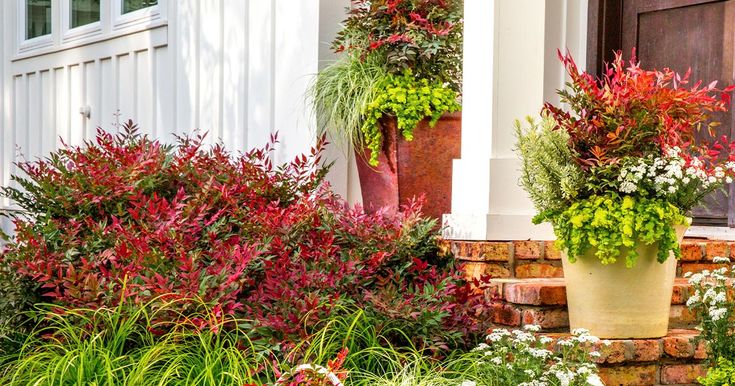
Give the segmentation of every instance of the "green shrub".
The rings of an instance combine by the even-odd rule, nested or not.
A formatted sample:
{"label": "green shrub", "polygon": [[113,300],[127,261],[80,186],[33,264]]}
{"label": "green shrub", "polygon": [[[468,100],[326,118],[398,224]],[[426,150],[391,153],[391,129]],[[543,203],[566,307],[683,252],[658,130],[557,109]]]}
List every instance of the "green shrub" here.
{"label": "green shrub", "polygon": [[532,118],[528,116],[526,128],[519,120],[515,120],[515,131],[517,139],[516,150],[522,162],[520,184],[527,191],[539,214],[559,213],[581,193],[585,180],[581,169],[574,159],[574,151],[568,146],[569,136],[564,130],[556,130],[556,123],[550,116],[544,116],[539,124]]}
{"label": "green shrub", "polygon": [[[681,257],[675,226],[690,223],[688,219],[681,214],[678,208],[661,199],[629,196],[620,196],[614,193],[609,193],[603,196],[594,196],[574,202],[566,209],[553,217],[554,230],[560,247],[567,250],[570,262],[574,261],[592,248],[596,248],[595,255],[604,264],[614,263],[619,258],[624,258],[627,267],[634,267],[638,254],[635,247],[640,243],[647,245],[658,245],[657,261],[662,262],[669,258],[669,252],[673,252],[676,258]],[[550,219],[543,216],[538,216],[533,220],[538,223]],[[628,251],[623,255],[624,250]]]}
{"label": "green shrub", "polygon": [[704,386],[729,386],[735,384],[735,364],[730,360],[724,358],[720,358],[715,367],[709,369],[706,377],[702,377],[698,378],[698,382]]}

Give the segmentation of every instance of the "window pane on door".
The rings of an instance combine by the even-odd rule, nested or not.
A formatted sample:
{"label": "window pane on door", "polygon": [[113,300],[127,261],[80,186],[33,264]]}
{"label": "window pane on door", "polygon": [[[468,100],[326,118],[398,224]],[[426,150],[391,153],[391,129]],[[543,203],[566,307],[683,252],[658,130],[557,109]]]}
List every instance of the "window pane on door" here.
{"label": "window pane on door", "polygon": [[122,14],[127,13],[153,6],[158,4],[158,0],[122,0]]}
{"label": "window pane on door", "polygon": [[70,27],[74,28],[100,21],[100,0],[70,0],[71,4],[70,21]]}
{"label": "window pane on door", "polygon": [[50,34],[51,32],[51,0],[26,0],[26,39],[30,39]]}

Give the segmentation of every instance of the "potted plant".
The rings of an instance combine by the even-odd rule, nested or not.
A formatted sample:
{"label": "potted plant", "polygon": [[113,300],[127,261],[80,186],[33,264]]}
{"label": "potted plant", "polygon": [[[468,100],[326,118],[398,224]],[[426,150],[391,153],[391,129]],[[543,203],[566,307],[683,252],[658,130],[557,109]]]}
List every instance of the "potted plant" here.
{"label": "potted plant", "polygon": [[566,110],[547,103],[543,108],[541,123],[530,121],[524,128],[517,121],[518,152],[522,160],[521,184],[528,192],[538,212],[533,222],[551,221],[562,253],[571,328],[587,328],[594,335],[606,338],[648,338],[664,336],[667,332],[671,297],[680,243],[691,220],[686,215],[704,196],[732,180],[735,170],[735,158],[730,152],[735,146],[724,139],[713,139],[709,145],[695,141],[695,134],[718,125],[710,120],[710,114],[726,111],[732,87],[718,90],[714,84],[688,86],[688,74],[682,77],[670,70],[648,71],[641,68],[633,57],[627,65],[619,52],[601,79],[579,71],[571,56],[559,54],[571,80],[565,89],[558,92]]}
{"label": "potted plant", "polygon": [[310,94],[320,128],[347,148],[353,148],[356,153],[364,206],[369,211],[386,207],[395,211],[405,199],[422,194],[427,196],[425,213],[437,217],[449,211],[451,200],[451,160],[460,156],[460,115],[456,114],[460,109],[462,26],[463,2],[458,0],[352,0],[352,8],[333,44],[333,50],[345,53],[339,60],[318,73],[311,87]]}

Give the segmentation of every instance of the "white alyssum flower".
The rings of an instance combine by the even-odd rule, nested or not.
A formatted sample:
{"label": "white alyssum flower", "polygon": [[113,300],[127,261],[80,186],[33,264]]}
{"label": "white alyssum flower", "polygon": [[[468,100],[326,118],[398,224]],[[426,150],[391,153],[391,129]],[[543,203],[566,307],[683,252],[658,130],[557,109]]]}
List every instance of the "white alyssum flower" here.
{"label": "white alyssum flower", "polygon": [[687,307],[691,307],[695,304],[699,303],[701,299],[700,298],[698,293],[696,293],[688,298],[686,303]]}
{"label": "white alyssum flower", "polygon": [[711,299],[710,304],[712,306],[713,306],[724,303],[727,301],[727,296],[725,292],[718,292],[715,296],[715,297]]}
{"label": "white alyssum flower", "polygon": [[[477,366],[491,366],[487,370],[493,372],[503,372],[508,371],[512,374],[522,374],[526,381],[518,380],[517,385],[522,386],[580,385],[585,384],[598,385],[597,367],[592,359],[600,352],[587,353],[588,343],[599,342],[599,338],[590,335],[588,331],[581,329],[573,331],[573,335],[563,339],[555,339],[539,334],[540,328],[536,326],[527,326],[524,330],[518,329],[512,331],[500,329],[493,330],[487,337],[487,343],[480,344],[473,351],[478,353],[482,359],[476,362]],[[558,343],[553,350],[551,346],[553,342]]]}
{"label": "white alyssum flower", "polygon": [[727,309],[725,308],[719,308],[713,307],[709,309],[709,315],[710,317],[713,321],[717,321],[723,318],[723,316],[727,313]]}
{"label": "white alyssum flower", "polygon": [[533,357],[537,358],[544,359],[553,355],[554,354],[550,351],[545,349],[541,349],[529,348],[528,353]]}
{"label": "white alyssum flower", "polygon": [[562,370],[554,372],[555,377],[559,380],[561,386],[569,386],[571,382],[574,378],[574,373],[568,370]]}
{"label": "white alyssum flower", "polygon": [[600,377],[596,374],[589,374],[591,375],[587,376],[586,381],[589,386],[605,386]]}
{"label": "white alyssum flower", "polygon": [[459,385],[462,386],[476,386],[476,382],[474,381],[469,380],[465,380]]}
{"label": "white alyssum flower", "polygon": [[704,279],[704,275],[701,273],[695,273],[697,274],[692,274],[690,278],[689,279],[689,283],[692,284],[699,284]]}
{"label": "white alyssum flower", "polygon": [[717,256],[713,258],[713,263],[729,263],[730,261],[729,257]]}
{"label": "white alyssum flower", "polygon": [[501,340],[505,337],[509,336],[510,332],[504,329],[496,329],[491,332],[485,339],[491,342],[496,342]]}
{"label": "white alyssum flower", "polygon": [[542,328],[538,325],[527,325],[523,327],[526,331],[533,332],[539,332],[541,329]]}

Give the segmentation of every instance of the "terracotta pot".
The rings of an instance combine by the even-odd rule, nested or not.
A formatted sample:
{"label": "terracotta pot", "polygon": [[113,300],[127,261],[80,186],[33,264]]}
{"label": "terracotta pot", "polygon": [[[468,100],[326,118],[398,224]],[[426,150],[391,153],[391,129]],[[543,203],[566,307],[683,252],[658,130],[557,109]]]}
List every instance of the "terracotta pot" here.
{"label": "terracotta pot", "polygon": [[398,131],[395,118],[388,118],[381,120],[384,138],[383,150],[379,157],[378,167],[368,165],[369,153],[364,150],[356,151],[357,164],[362,192],[363,204],[367,212],[373,212],[386,206],[389,211],[395,212],[411,198],[425,195],[426,201],[422,212],[429,216],[438,218],[451,211],[452,160],[460,157],[461,123],[461,113],[444,115],[434,127],[430,127],[427,120],[420,122],[414,133],[414,140],[405,141]]}
{"label": "terracotta pot", "polygon": [[[570,263],[565,252],[562,252],[562,258],[566,288],[570,325],[571,329],[582,328],[589,330],[592,335],[607,339],[658,338],[667,335],[672,294],[677,262],[672,253],[664,263],[657,262],[658,245],[638,245],[639,256],[634,267],[626,268],[624,258],[619,259],[613,264],[603,265],[591,250],[579,257],[575,263]],[[679,226],[675,229],[680,243],[687,226]]]}

